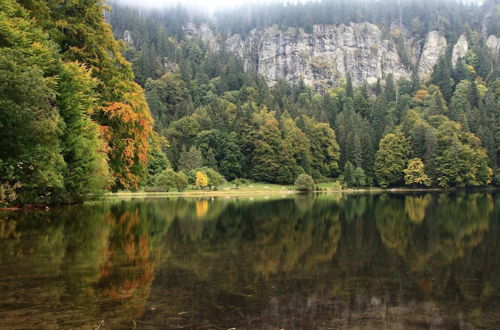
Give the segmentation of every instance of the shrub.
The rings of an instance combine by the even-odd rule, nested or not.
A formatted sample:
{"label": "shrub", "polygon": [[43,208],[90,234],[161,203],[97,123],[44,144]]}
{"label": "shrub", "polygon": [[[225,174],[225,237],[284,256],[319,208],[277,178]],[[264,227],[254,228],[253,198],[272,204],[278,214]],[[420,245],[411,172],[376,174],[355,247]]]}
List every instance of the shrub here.
{"label": "shrub", "polygon": [[300,174],[296,180],[295,183],[296,188],[300,191],[313,191],[315,188],[315,183],[313,179],[310,175],[304,174]]}
{"label": "shrub", "polygon": [[189,171],[188,176],[189,183],[194,184],[198,186],[196,182],[197,177],[197,173],[200,172],[204,174],[207,178],[208,182],[207,185],[210,186],[214,187],[214,189],[217,189],[218,187],[226,182],[225,178],[219,173],[213,169],[208,167],[204,167]]}
{"label": "shrub", "polygon": [[206,168],[203,172],[208,177],[209,185],[215,189],[218,189],[218,187],[226,182],[225,178],[219,173],[216,171],[210,168]]}
{"label": "shrub", "polygon": [[240,187],[242,185],[246,185],[250,183],[251,182],[247,179],[243,178],[239,178],[237,179],[236,179],[232,182],[238,187]]}
{"label": "shrub", "polygon": [[175,185],[179,192],[181,192],[188,187],[188,178],[186,174],[182,172],[180,172],[176,174]]}
{"label": "shrub", "polygon": [[0,206],[3,205],[9,205],[14,203],[17,199],[17,190],[22,186],[18,183],[16,183],[12,185],[8,183],[1,183],[0,186]]}
{"label": "shrub", "polygon": [[159,174],[156,178],[155,182],[157,187],[168,192],[170,189],[176,187],[177,173],[173,170],[171,169],[167,169]]}

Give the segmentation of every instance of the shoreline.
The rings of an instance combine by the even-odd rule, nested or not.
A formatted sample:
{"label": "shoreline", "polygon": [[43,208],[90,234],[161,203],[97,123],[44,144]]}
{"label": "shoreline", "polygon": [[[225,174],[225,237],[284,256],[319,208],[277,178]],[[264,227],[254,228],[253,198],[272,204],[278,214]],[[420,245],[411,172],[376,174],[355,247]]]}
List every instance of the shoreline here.
{"label": "shoreline", "polygon": [[192,190],[181,192],[149,192],[141,191],[135,192],[123,191],[114,193],[110,192],[104,194],[105,198],[120,197],[205,197],[236,196],[246,196],[270,194],[275,195],[281,194],[284,195],[311,194],[345,193],[349,194],[356,193],[388,193],[433,192],[445,192],[443,191],[456,192],[462,191],[467,192],[473,192],[477,191],[484,192],[491,192],[498,191],[500,187],[470,188],[437,188],[371,188],[353,189],[349,188],[345,189],[334,189],[318,190],[309,192],[305,192],[293,189],[282,190],[276,189],[236,190],[238,189],[226,190],[199,190],[201,191]]}
{"label": "shoreline", "polygon": [[[191,190],[180,192],[149,192],[141,191],[133,192],[129,191],[111,192],[104,193],[102,200],[116,198],[139,198],[156,197],[160,198],[165,197],[185,197],[189,198],[204,197],[233,197],[244,196],[249,197],[256,196],[263,197],[281,195],[282,197],[296,195],[316,194],[314,195],[331,194],[382,193],[406,193],[419,192],[423,193],[428,192],[495,192],[500,190],[500,187],[466,188],[413,188],[407,188],[403,187],[397,188],[371,188],[353,189],[349,188],[345,189],[329,189],[306,192],[295,190],[285,186],[280,189],[275,188],[263,189],[242,189],[208,190]],[[27,204],[27,205],[4,207],[0,207],[0,212],[33,211],[46,211],[53,207],[62,206],[60,205],[53,205]],[[80,204],[91,202],[96,201],[87,201]]]}

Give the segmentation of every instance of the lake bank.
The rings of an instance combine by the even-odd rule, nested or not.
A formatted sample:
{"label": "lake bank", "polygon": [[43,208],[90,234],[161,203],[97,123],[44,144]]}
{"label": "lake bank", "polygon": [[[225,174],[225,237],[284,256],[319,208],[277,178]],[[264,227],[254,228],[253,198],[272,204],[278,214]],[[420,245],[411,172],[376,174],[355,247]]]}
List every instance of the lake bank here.
{"label": "lake bank", "polygon": [[[264,184],[258,183],[252,186],[236,188],[232,187],[223,187],[218,190],[201,190],[191,189],[180,192],[176,191],[164,192],[132,191],[108,192],[104,194],[104,198],[117,198],[121,199],[155,197],[153,198],[172,197],[237,197],[241,196],[254,197],[282,197],[308,193],[297,190],[293,185],[286,185]],[[454,192],[458,191],[471,192],[494,192],[499,190],[499,187],[463,188],[411,188],[402,187],[394,188],[384,188],[376,187],[355,189],[351,188],[332,188],[333,183],[323,183],[318,186],[323,190],[312,191],[311,194],[333,194],[384,193],[411,193],[442,192],[447,191]],[[0,208],[0,212],[33,211],[46,210],[59,205],[31,204]],[[97,202],[95,201],[88,201],[84,204]]]}
{"label": "lake bank", "polygon": [[[181,192],[176,191],[166,192],[152,192],[140,191],[134,192],[128,191],[124,191],[112,193],[107,193],[105,196],[110,198],[115,197],[121,198],[134,197],[213,197],[236,196],[247,196],[284,195],[305,194],[305,192],[300,191],[291,186],[283,186],[269,185],[268,188],[260,187],[234,189],[206,190],[188,190]],[[346,194],[367,193],[400,193],[423,192],[458,191],[466,191],[470,192],[477,191],[497,191],[498,187],[475,188],[463,189],[451,188],[447,189],[441,188],[382,188],[375,187],[371,188],[363,188],[357,189],[347,188],[343,189],[323,188],[323,190],[318,190],[310,192],[315,194],[328,193],[342,193]]]}

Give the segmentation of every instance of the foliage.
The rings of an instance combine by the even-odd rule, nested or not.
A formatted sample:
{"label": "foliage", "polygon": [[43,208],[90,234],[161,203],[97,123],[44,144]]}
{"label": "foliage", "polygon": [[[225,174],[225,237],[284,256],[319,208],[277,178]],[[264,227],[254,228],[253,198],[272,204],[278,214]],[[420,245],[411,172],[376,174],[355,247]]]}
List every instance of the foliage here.
{"label": "foliage", "polygon": [[177,188],[178,191],[181,192],[188,186],[188,179],[187,175],[182,172],[176,172],[172,169],[167,169],[162,172],[156,177],[155,184],[156,187],[168,192],[171,188]]}
{"label": "foliage", "polygon": [[353,164],[349,161],[347,161],[344,167],[344,170],[342,174],[342,182],[344,187],[363,187],[367,185],[367,178],[363,168],[359,167],[355,168]]}
{"label": "foliage", "polygon": [[209,184],[207,176],[202,172],[198,171],[196,174],[195,184],[199,189],[203,189]]}
{"label": "foliage", "polygon": [[176,175],[175,180],[175,185],[179,192],[181,192],[187,188],[188,184],[188,178],[186,174],[182,172],[178,172]]}
{"label": "foliage", "polygon": [[218,189],[218,187],[226,182],[225,178],[219,173],[213,169],[209,168],[204,168],[200,169],[200,171],[205,174],[208,179],[209,185],[214,189]]}
{"label": "foliage", "polygon": [[183,150],[180,155],[177,168],[184,171],[189,171],[202,167],[203,163],[203,157],[200,150],[194,146],[193,146],[188,150]]}
{"label": "foliage", "polygon": [[192,184],[196,185],[197,180],[198,176],[198,173],[201,173],[205,175],[208,181],[207,185],[216,189],[221,185],[225,183],[226,183],[226,179],[220,173],[213,169],[208,167],[201,167],[192,170],[188,172],[188,179]]}
{"label": "foliage", "polygon": [[17,191],[20,187],[19,183],[12,184],[12,185],[8,183],[1,183],[0,186],[0,205],[10,205],[16,202],[17,198]]}
{"label": "foliage", "polygon": [[305,191],[309,192],[314,190],[315,188],[315,183],[313,179],[310,175],[304,174],[300,174],[296,179],[294,184],[299,191]]}
{"label": "foliage", "polygon": [[177,188],[177,178],[178,174],[174,171],[171,169],[167,169],[159,174],[156,178],[155,185],[159,188],[167,191],[167,192],[172,188]]}
{"label": "foliage", "polygon": [[233,183],[238,187],[243,186],[241,185],[246,185],[250,183],[250,181],[244,178],[238,178],[234,180],[233,179]]}
{"label": "foliage", "polygon": [[352,177],[353,181],[352,182],[352,186],[357,187],[365,187],[368,183],[365,172],[364,172],[363,168],[359,167],[357,167],[354,171]]}
{"label": "foliage", "polygon": [[[423,40],[430,30],[442,31],[450,46],[463,34],[469,45],[468,53],[453,66],[451,62],[451,46],[438,60],[430,78],[419,80],[417,67],[410,78],[397,80],[390,74],[373,85],[355,86],[349,74],[339,86],[327,85],[315,89],[301,81],[293,85],[281,80],[269,88],[262,76],[245,68],[243,60],[223,48],[214,51],[195,37],[186,38],[183,28],[188,21],[213,23],[209,16],[189,14],[182,7],[163,11],[153,10],[143,12],[114,3],[112,13],[100,0],[52,2],[0,0],[0,177],[5,187],[20,185],[16,190],[16,203],[73,203],[97,197],[107,189],[134,189],[155,183],[156,177],[167,169],[185,170],[191,180],[195,181],[193,170],[205,167],[213,169],[217,175],[204,172],[211,185],[217,187],[223,179],[246,178],[272,183],[293,183],[301,173],[317,179],[337,178],[342,168],[344,184],[353,187],[367,186],[376,178],[380,186],[427,183],[419,163],[407,164],[411,157],[419,158],[425,166],[424,173],[433,184],[442,187],[479,186],[489,184],[500,166],[500,85],[497,56],[485,45],[484,28],[491,34],[498,30],[493,17],[484,14],[497,9],[489,0],[479,7],[448,1],[438,5],[431,1],[407,1],[397,4],[390,0],[368,3],[358,0],[346,4],[341,1],[322,1],[300,4],[267,4],[255,6],[249,12],[245,6],[215,14],[219,23],[210,25],[219,41],[233,34],[271,26],[281,29],[292,27],[312,32],[314,24],[337,24],[355,22],[371,22],[390,34],[402,59],[410,66],[399,29],[403,28],[417,40]],[[117,37],[122,38],[126,30],[131,35],[126,44],[116,41],[105,18],[112,24]],[[185,187],[181,178],[178,189]]]}
{"label": "foliage", "polygon": [[21,183],[18,196],[19,203],[74,203],[97,197],[107,188],[136,188],[147,173],[149,139],[152,132],[151,119],[141,86],[134,83],[130,64],[121,56],[118,42],[114,40],[109,24],[105,23],[103,12],[105,8],[100,0],[87,1],[84,5],[74,1],[61,5],[60,1],[41,3],[26,1],[2,0],[0,4],[0,78],[0,142],[0,176],[10,184]]}
{"label": "foliage", "polygon": [[430,186],[431,182],[429,177],[425,173],[424,168],[424,164],[420,158],[414,158],[409,161],[407,168],[404,171],[404,179],[406,185],[421,185]]}
{"label": "foliage", "polygon": [[385,135],[380,142],[379,149],[376,154],[375,158],[374,171],[378,182],[383,188],[393,184],[400,184],[403,180],[403,171],[406,167],[411,153],[411,145],[402,132],[398,131]]}
{"label": "foliage", "polygon": [[163,151],[161,147],[167,143],[163,137],[163,139],[156,134],[154,134],[152,139],[151,146],[148,157],[148,174],[146,182],[146,186],[147,185],[151,186],[154,182],[158,174],[171,167],[170,163],[167,157]]}

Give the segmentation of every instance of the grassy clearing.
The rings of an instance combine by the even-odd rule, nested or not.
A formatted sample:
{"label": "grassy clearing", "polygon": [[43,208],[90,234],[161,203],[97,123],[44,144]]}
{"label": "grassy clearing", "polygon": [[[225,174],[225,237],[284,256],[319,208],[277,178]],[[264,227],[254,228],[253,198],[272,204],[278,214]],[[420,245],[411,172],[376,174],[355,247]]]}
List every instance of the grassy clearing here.
{"label": "grassy clearing", "polygon": [[252,183],[240,185],[239,187],[232,183],[227,183],[222,185],[216,190],[212,190],[208,189],[200,190],[193,186],[191,186],[182,192],[175,190],[168,192],[153,192],[139,191],[135,192],[127,191],[123,191],[115,193],[110,193],[107,195],[111,197],[144,196],[215,196],[238,195],[284,194],[292,194],[297,192],[292,185],[282,185],[251,182]]}
{"label": "grassy clearing", "polygon": [[342,187],[340,183],[336,181],[334,182],[330,182],[318,183],[317,186],[321,189],[332,190],[339,191],[337,190],[342,190]]}
{"label": "grassy clearing", "polygon": [[[169,192],[127,191],[123,191],[115,193],[108,193],[107,197],[160,197],[179,196],[194,197],[205,196],[209,197],[224,196],[259,196],[263,197],[275,195],[279,195],[284,196],[290,194],[295,194],[299,192],[294,185],[287,185],[273,184],[258,182],[252,182],[238,186],[231,182],[229,182],[222,185],[216,190],[204,189],[206,190],[200,190],[193,186],[189,186],[185,191],[179,193],[175,188]],[[317,186],[321,192],[330,192],[343,193],[367,191],[375,192],[385,190],[378,188],[352,189],[343,189],[340,183],[336,182],[328,182],[318,183]]]}

